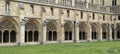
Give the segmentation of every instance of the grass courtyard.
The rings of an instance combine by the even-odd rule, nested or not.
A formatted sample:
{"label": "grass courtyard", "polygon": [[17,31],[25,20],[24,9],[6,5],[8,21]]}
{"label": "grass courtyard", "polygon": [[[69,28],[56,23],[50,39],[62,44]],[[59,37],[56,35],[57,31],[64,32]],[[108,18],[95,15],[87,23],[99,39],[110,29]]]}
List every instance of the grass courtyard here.
{"label": "grass courtyard", "polygon": [[112,41],[108,42],[91,42],[77,43],[72,43],[58,44],[53,44],[41,45],[27,46],[14,46],[4,47],[0,47],[0,54],[120,54],[120,41]]}

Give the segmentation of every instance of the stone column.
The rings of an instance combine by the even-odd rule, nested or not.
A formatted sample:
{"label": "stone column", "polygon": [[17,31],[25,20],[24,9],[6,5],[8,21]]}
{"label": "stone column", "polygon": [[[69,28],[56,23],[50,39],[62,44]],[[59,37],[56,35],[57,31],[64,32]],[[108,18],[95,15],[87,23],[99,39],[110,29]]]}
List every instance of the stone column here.
{"label": "stone column", "polygon": [[118,25],[114,24],[114,40],[117,40],[117,29],[116,31],[117,27],[116,26]]}
{"label": "stone column", "polygon": [[109,40],[112,40],[112,28],[110,24],[109,29]]}
{"label": "stone column", "polygon": [[47,33],[46,35],[47,31],[47,23],[43,23],[43,27],[42,34],[42,44],[46,44],[47,41],[46,40]]}
{"label": "stone column", "polygon": [[98,34],[99,38],[98,36],[99,41],[102,41],[102,26],[103,25],[99,24],[99,31],[98,29],[99,32]]}
{"label": "stone column", "polygon": [[18,44],[19,45],[20,44],[24,44],[25,42],[25,22],[24,21],[20,21],[20,32],[19,30],[20,34],[20,40]]}
{"label": "stone column", "polygon": [[79,25],[76,25],[75,30],[76,28],[75,33],[76,35],[74,39],[75,39],[74,42],[78,42],[79,40]]}
{"label": "stone column", "polygon": [[88,32],[87,37],[88,35],[87,40],[90,41],[92,40],[91,37],[92,28],[90,24],[88,24]]}
{"label": "stone column", "polygon": [[65,33],[64,28],[64,24],[62,24],[61,27],[61,34],[60,39],[60,43],[63,43],[64,41],[64,34],[65,36],[64,31]]}

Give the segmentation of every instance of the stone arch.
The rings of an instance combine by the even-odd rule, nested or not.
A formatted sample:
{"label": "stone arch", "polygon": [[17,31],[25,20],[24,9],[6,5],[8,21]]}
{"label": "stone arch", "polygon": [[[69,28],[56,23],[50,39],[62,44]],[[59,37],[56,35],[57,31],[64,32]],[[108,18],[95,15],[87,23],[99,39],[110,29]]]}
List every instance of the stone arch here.
{"label": "stone arch", "polygon": [[92,32],[91,36],[92,34],[92,39],[94,40],[98,39],[98,25],[96,23],[92,23],[91,25],[92,29],[91,34]]}
{"label": "stone arch", "polygon": [[108,28],[107,24],[102,24],[102,39],[107,39],[108,29]]}
{"label": "stone arch", "polygon": [[16,43],[17,39],[16,40],[18,29],[19,27],[17,22],[15,22],[17,21],[12,18],[1,18],[0,21],[0,29],[2,33],[0,34],[1,38],[0,38],[2,43]]}
{"label": "stone arch", "polygon": [[39,38],[39,37],[40,33],[39,35],[40,30],[40,26],[38,21],[34,19],[29,19],[25,24],[25,42],[38,42]]}
{"label": "stone arch", "polygon": [[4,18],[0,19],[0,29],[2,30],[6,29],[7,30],[15,30],[17,33],[19,29],[19,26],[15,19],[11,18],[5,18],[3,19]]}
{"label": "stone arch", "polygon": [[57,31],[58,29],[58,23],[56,21],[52,20],[53,21],[48,21],[47,24],[47,30],[50,31]]}
{"label": "stone arch", "polygon": [[64,28],[65,34],[64,32],[65,38],[64,40],[73,40],[74,27],[74,24],[70,21],[68,21],[64,23]]}
{"label": "stone arch", "polygon": [[58,36],[58,32],[57,34],[58,30],[58,25],[57,21],[51,20],[47,22],[47,38],[46,36],[47,41],[57,41],[58,37],[57,39]]}
{"label": "stone arch", "polygon": [[82,21],[79,25],[79,40],[87,40],[87,25],[83,22]]}

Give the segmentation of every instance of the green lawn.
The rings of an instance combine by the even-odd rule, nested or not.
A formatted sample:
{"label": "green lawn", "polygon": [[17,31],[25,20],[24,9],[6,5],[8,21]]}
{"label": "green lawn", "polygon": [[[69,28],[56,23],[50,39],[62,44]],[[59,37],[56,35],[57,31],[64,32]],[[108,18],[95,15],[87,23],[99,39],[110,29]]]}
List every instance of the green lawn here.
{"label": "green lawn", "polygon": [[0,54],[120,54],[120,41],[113,41],[109,42],[91,42],[77,43],[73,43],[59,44],[53,44],[41,45],[27,46],[14,46],[10,47],[12,46],[8,47],[0,47]]}

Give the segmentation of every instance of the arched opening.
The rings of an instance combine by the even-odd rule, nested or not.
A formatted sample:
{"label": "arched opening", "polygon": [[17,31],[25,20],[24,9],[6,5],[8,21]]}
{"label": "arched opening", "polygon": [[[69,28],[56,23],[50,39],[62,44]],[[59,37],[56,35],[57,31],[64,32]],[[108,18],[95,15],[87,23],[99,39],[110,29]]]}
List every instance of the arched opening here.
{"label": "arched opening", "polygon": [[46,39],[49,39],[46,41],[57,41],[57,25],[56,21],[49,21],[47,24],[47,31],[48,33]]}
{"label": "arched opening", "polygon": [[68,34],[69,34],[67,30],[65,33],[65,40],[68,40],[68,36],[69,38]]}
{"label": "arched opening", "polygon": [[107,25],[103,24],[102,27],[102,39],[107,39],[107,32],[108,30]]}
{"label": "arched opening", "polygon": [[117,38],[120,39],[120,31],[117,31]]}
{"label": "arched opening", "polygon": [[2,43],[2,31],[0,31],[0,43]]}
{"label": "arched opening", "polygon": [[28,21],[25,25],[25,42],[38,42],[39,40],[39,30],[37,25],[37,21],[33,20]]}
{"label": "arched opening", "polygon": [[82,22],[83,23],[79,24],[79,40],[86,40],[87,38],[87,29],[86,31],[87,27],[86,24]]}
{"label": "arched opening", "polygon": [[33,33],[34,32],[30,31],[28,33],[28,42],[32,42],[33,40]]}
{"label": "arched opening", "polygon": [[107,36],[106,32],[102,32],[102,39],[106,39],[107,37]]}
{"label": "arched opening", "polygon": [[34,41],[37,42],[38,40],[39,35],[38,37],[39,34],[38,31],[35,31],[34,34]]}
{"label": "arched opening", "polygon": [[97,36],[96,38],[97,34],[95,31],[94,34],[93,39],[97,39]]}
{"label": "arched opening", "polygon": [[83,34],[83,39],[86,40],[86,36],[84,31]]}
{"label": "arched opening", "polygon": [[16,42],[16,31],[12,30],[10,34],[10,39],[11,37],[10,41],[12,42]]}
{"label": "arched opening", "polygon": [[55,30],[53,33],[53,41],[56,41],[57,39],[57,32]]}
{"label": "arched opening", "polygon": [[112,30],[112,38],[114,41],[114,30]]}
{"label": "arched opening", "polygon": [[96,24],[92,24],[92,35],[91,33],[92,37],[92,40],[97,40],[98,38],[97,27],[97,25]]}
{"label": "arched opening", "polygon": [[[0,24],[0,31],[1,29],[0,34],[0,44],[1,42],[4,43],[16,43],[16,42],[17,32],[16,34],[17,30],[16,31],[17,27],[15,26],[18,26],[17,22],[15,22],[15,20],[11,18],[9,19],[10,18],[6,19],[8,18],[4,19],[1,19]],[[3,31],[3,32],[2,33],[2,31]]]}
{"label": "arched opening", "polygon": [[28,37],[28,33],[29,32],[25,31],[25,42],[29,41],[28,40],[27,37],[28,39],[27,35]]}
{"label": "arched opening", "polygon": [[79,40],[82,40],[82,32],[80,30],[79,35]]}
{"label": "arched opening", "polygon": [[9,35],[9,31],[5,30],[3,34],[3,43],[5,43],[9,42],[9,37],[10,39]]}
{"label": "arched opening", "polygon": [[49,31],[48,37],[48,41],[52,41],[52,31]]}
{"label": "arched opening", "polygon": [[70,31],[69,34],[69,40],[72,40],[72,31]]}
{"label": "arched opening", "polygon": [[65,35],[65,39],[63,40],[73,40],[73,29],[74,27],[72,23],[71,22],[66,22],[64,25],[65,34],[64,32]]}

